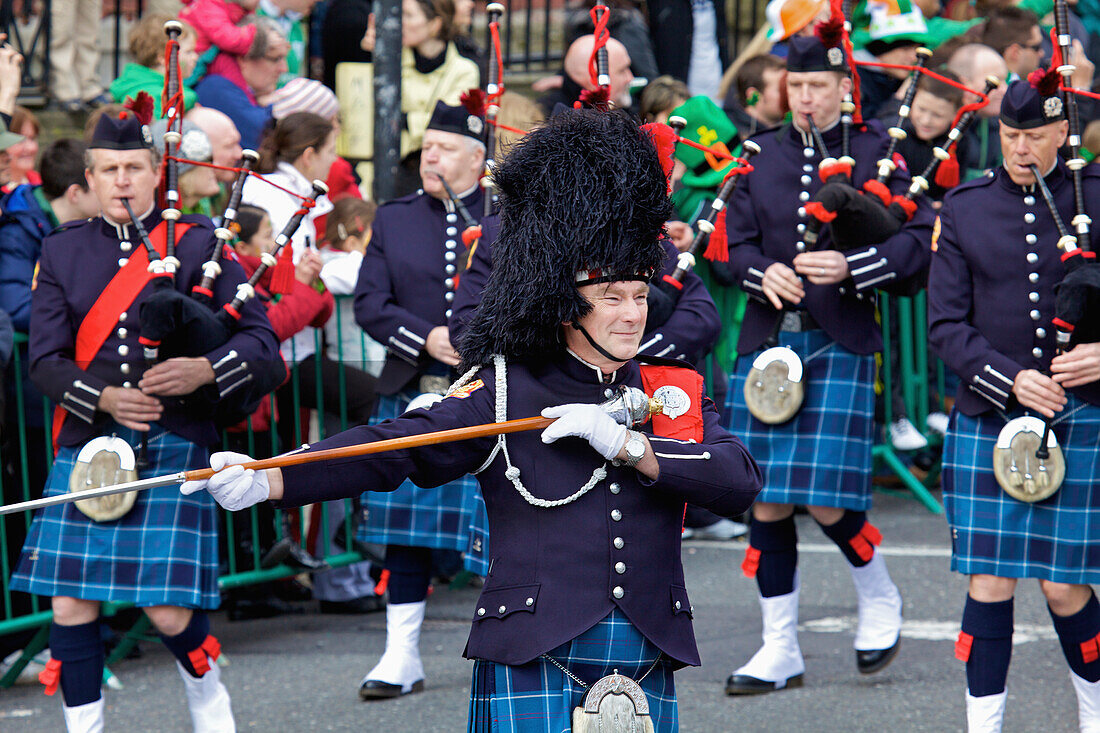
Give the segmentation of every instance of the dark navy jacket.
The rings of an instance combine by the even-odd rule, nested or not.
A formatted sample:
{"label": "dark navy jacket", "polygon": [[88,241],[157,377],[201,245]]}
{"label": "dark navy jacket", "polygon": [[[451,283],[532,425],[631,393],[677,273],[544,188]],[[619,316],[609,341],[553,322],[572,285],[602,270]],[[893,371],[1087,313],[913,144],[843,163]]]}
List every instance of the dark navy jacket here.
{"label": "dark navy jacket", "polygon": [[30,325],[31,299],[31,284],[35,267],[40,254],[42,240],[54,227],[48,214],[42,209],[33,194],[34,186],[25,184],[19,186],[0,200],[0,308],[8,313],[16,330],[26,333]]}
{"label": "dark navy jacket", "polygon": [[[482,594],[473,612],[466,656],[508,664],[523,664],[584,632],[616,607],[678,665],[699,664],[680,555],[680,537],[685,501],[730,518],[748,509],[761,486],[760,471],[742,443],[723,428],[712,402],[704,397],[702,443],[650,437],[661,471],[655,482],[632,469],[607,463],[607,477],[575,502],[552,509],[529,505],[505,475],[505,460],[500,453],[478,477],[487,510],[493,557]],[[491,454],[497,438],[491,437],[284,468],[284,506],[357,495],[364,489],[391,491],[407,476],[423,487],[439,486],[478,469]],[[563,352],[537,365],[507,365],[507,419],[537,415],[547,406],[574,402],[599,403],[613,385],[643,386],[637,362],[631,361],[603,384],[598,371]],[[553,500],[570,496],[588,481],[603,459],[582,439],[570,437],[545,446],[538,430],[508,435],[507,449],[525,487],[538,498]],[[495,378],[493,368],[483,368],[475,377],[484,385],[463,398],[451,396],[432,406],[371,427],[357,427],[309,447],[313,450],[494,422]]]}
{"label": "dark navy jacket", "polygon": [[[693,362],[714,345],[722,326],[719,315],[712,299],[701,279],[692,271],[684,279],[681,295],[672,314],[666,322],[659,327],[646,329],[639,352],[644,355],[678,359]],[[492,246],[499,232],[499,218],[493,215],[483,223],[483,233],[468,270],[461,277],[449,323],[452,340],[457,343],[463,329],[475,312],[492,267]],[[666,253],[663,275],[669,275],[676,270],[678,253],[669,240],[662,240]]]}
{"label": "dark navy jacket", "polygon": [[[754,171],[742,180],[730,200],[726,220],[730,246],[729,268],[735,281],[749,296],[737,348],[742,355],[757,350],[772,334],[781,315],[763,295],[761,283],[766,268],[777,261],[791,266],[807,220],[803,206],[822,185],[817,170],[821,157],[816,151],[806,157],[805,150],[813,144],[789,123],[751,138],[762,148],[753,160]],[[829,286],[815,285],[803,278],[806,295],[800,307],[805,308],[832,339],[856,354],[870,354],[883,348],[872,294],[876,288],[906,294],[921,286],[927,271],[933,214],[923,199],[913,217],[899,232],[883,243],[845,252],[851,274],[847,281]],[[877,176],[877,161],[884,156],[889,142],[880,123],[872,119],[865,130],[852,129],[851,150],[856,163],[853,179],[857,188]],[[822,134],[830,155],[841,156],[841,128],[836,125]],[[905,193],[910,176],[898,169],[887,184],[895,194]],[[826,250],[832,247],[829,229],[824,227],[816,249]]]}
{"label": "dark navy jacket", "polygon": [[[928,290],[929,336],[932,348],[961,379],[955,405],[961,412],[972,416],[1013,403],[1011,388],[1019,371],[1026,369],[1048,370],[1055,351],[1055,331],[1051,324],[1055,311],[1054,287],[1066,273],[1057,248],[1058,230],[1040,192],[1014,185],[1002,166],[996,172],[953,189],[945,199],[934,244]],[[1075,215],[1073,189],[1068,170],[1060,160],[1046,179],[1064,223],[1072,231],[1071,221]],[[1086,207],[1093,218],[1090,249],[1096,252],[1100,244],[1096,202],[1100,199],[1100,168],[1091,164],[1084,169]],[[1100,381],[1069,390],[1091,404],[1100,404]]]}
{"label": "dark navy jacket", "polygon": [[[429,371],[445,376],[449,369],[429,356],[424,346],[429,332],[437,326],[445,326],[450,316],[458,282],[457,274],[463,267],[466,249],[461,236],[464,225],[457,212],[449,211],[450,205],[419,191],[380,206],[373,224],[372,236],[363,259],[355,292],[355,320],[370,336],[387,348],[387,362],[379,381],[379,390],[383,395],[398,392],[416,376]],[[483,203],[480,186],[461,199],[474,219],[480,219]]]}
{"label": "dark navy jacket", "polygon": [[[31,376],[38,388],[69,412],[57,441],[59,445],[77,445],[102,433],[111,416],[95,409],[104,386],[137,386],[145,367],[140,335],[139,306],[155,288],[150,282],[139,294],[85,370],[74,361],[77,330],[94,303],[131,254],[142,245],[131,225],[115,225],[100,217],[64,225],[44,239],[32,304],[30,342]],[[203,387],[204,403],[212,404],[243,388],[266,392],[278,385],[253,385],[250,364],[271,363],[280,359],[277,340],[261,304],[253,298],[242,308],[239,328],[225,344],[205,355],[214,368],[216,384]],[[179,240],[175,253],[182,263],[175,276],[176,289],[188,294],[202,279],[201,265],[208,260],[217,242],[209,219],[202,216],[182,216],[181,221],[193,225]],[[198,417],[178,400],[167,398],[159,425],[199,445],[214,445],[219,438],[211,417]],[[214,284],[214,301],[220,305],[232,301],[238,285],[247,279],[236,261],[221,259],[222,274]],[[146,230],[151,232],[162,220],[156,209],[142,220]]]}

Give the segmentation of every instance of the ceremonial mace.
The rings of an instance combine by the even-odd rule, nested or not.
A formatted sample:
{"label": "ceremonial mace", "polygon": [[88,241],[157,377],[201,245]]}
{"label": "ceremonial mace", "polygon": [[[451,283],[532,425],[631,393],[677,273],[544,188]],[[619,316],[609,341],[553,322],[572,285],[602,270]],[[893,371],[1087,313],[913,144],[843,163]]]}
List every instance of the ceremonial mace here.
{"label": "ceremonial mace", "polygon": [[[271,458],[236,464],[254,470],[292,466],[332,459],[355,457],[389,451],[406,449],[505,434],[543,429],[558,419],[536,416],[494,423],[471,426],[387,439],[374,442],[310,452],[297,452]],[[70,492],[0,507],[0,516],[88,499],[98,498],[131,491],[138,491],[208,479],[216,473],[212,468],[206,468],[180,472],[108,486]],[[619,423],[631,428],[645,423],[653,415],[663,411],[663,401],[648,396],[640,389],[620,385],[618,393],[598,406]]]}

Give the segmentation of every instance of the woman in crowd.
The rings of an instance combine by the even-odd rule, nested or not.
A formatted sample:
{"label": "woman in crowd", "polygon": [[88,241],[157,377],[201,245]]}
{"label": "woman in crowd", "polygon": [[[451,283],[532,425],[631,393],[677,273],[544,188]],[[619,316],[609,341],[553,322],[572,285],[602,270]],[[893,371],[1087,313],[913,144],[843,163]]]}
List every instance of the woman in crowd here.
{"label": "woman in crowd", "polygon": [[[147,91],[157,103],[157,117],[162,116],[161,99],[165,83],[164,76],[166,37],[163,25],[173,17],[165,14],[152,14],[144,17],[134,26],[129,36],[129,51],[133,61],[127,64],[118,78],[110,83],[109,92],[115,102],[122,103],[128,98],[136,98],[139,91]],[[195,33],[188,23],[181,23],[183,30],[179,38],[179,60],[181,81],[187,79],[193,71],[198,58]],[[183,86],[185,108],[190,109],[197,103],[196,93],[189,87]]]}

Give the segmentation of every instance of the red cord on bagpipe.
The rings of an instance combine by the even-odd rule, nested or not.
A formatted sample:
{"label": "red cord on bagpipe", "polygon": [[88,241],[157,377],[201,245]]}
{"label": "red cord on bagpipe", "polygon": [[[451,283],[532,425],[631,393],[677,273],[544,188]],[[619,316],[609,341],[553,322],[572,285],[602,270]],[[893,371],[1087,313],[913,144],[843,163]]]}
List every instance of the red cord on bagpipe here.
{"label": "red cord on bagpipe", "polygon": [[[974,94],[979,97],[979,101],[967,104],[960,108],[953,121],[951,127],[955,126],[965,113],[972,111],[976,111],[988,105],[991,101],[985,93],[970,88],[937,72],[924,68],[920,68],[921,74],[934,78],[952,87]],[[856,66],[909,71],[913,72],[918,70],[918,66],[902,64],[891,64],[876,62],[854,61]]]}
{"label": "red cord on bagpipe", "polygon": [[[263,175],[248,169],[249,176],[254,177],[283,192],[304,202],[303,206],[307,209],[315,206],[315,202],[311,197],[302,195],[273,182]],[[236,173],[247,171],[242,167],[217,165],[210,162],[192,160],[175,156],[169,156],[165,159],[193,166],[211,168],[218,170],[229,171]]]}
{"label": "red cord on bagpipe", "polygon": [[610,15],[610,9],[601,3],[597,3],[590,11],[590,17],[594,25],[593,33],[595,41],[588,63],[588,70],[592,86],[598,88],[604,85],[600,84],[597,56],[600,50],[604,49],[610,37],[610,33],[607,28]]}

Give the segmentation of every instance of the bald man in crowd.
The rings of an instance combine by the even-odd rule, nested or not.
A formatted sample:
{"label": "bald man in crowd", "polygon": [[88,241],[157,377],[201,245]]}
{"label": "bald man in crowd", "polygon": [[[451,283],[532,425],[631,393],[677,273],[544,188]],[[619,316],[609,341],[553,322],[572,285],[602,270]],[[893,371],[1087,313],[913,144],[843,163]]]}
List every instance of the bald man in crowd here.
{"label": "bald man in crowd", "polygon": [[[551,90],[537,101],[547,115],[551,114],[556,104],[560,103],[570,108],[578,100],[582,90],[596,89],[589,76],[588,65],[596,38],[590,34],[580,37],[569,46],[564,59],[562,76],[563,82],[560,88]],[[610,37],[606,43],[610,81],[610,98],[613,106],[627,109],[631,108],[633,102],[630,94],[630,86],[634,79],[630,69],[631,59],[625,45]]]}
{"label": "bald man in crowd", "polygon": [[[232,167],[238,165],[241,157],[241,135],[232,120],[225,114],[211,107],[194,107],[186,113],[186,119],[194,123],[207,135],[213,146],[212,163],[219,166]],[[217,170],[216,175],[219,182],[231,185],[237,176],[231,170]]]}
{"label": "bald man in crowd", "polygon": [[[989,94],[990,104],[978,110],[976,120],[966,131],[967,144],[958,146],[963,155],[959,161],[962,181],[973,180],[1001,163],[998,119],[1008,71],[1004,58],[992,47],[978,43],[970,43],[962,46],[953,53],[947,63],[947,68],[958,76],[965,85],[972,89],[983,89],[987,77],[994,76],[1002,83]],[[969,103],[977,100],[977,96],[967,93],[965,102]]]}

